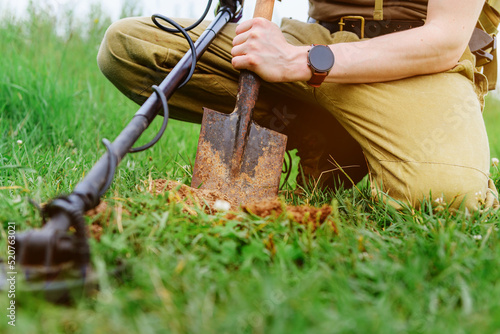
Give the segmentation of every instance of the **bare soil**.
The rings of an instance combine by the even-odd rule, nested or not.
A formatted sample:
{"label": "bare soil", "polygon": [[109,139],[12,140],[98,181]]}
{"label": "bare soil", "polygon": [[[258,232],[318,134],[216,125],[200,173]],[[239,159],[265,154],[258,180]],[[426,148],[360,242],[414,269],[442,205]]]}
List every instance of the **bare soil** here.
{"label": "bare soil", "polygon": [[249,205],[243,205],[241,209],[245,212],[256,215],[263,218],[270,217],[268,216],[278,217],[284,214],[290,219],[297,223],[310,226],[315,229],[325,222],[328,217],[332,212],[332,207],[327,205],[320,208],[318,208],[306,205],[295,206],[291,205],[286,205],[277,199],[272,201],[265,201],[253,203]]}
{"label": "bare soil", "polygon": [[[228,202],[231,206],[230,211],[240,211],[258,216],[264,218],[271,216],[278,217],[284,214],[290,219],[297,223],[305,225],[309,225],[315,228],[324,223],[329,215],[332,213],[332,207],[327,205],[320,208],[304,205],[299,206],[287,205],[283,203],[278,199],[260,201],[245,205],[240,206],[232,201],[220,192],[202,189],[195,189],[175,181],[159,179],[152,182],[150,192],[154,194],[161,194],[167,191],[169,192],[169,199],[186,204],[186,206],[195,206],[203,209],[207,212],[214,211],[214,205],[217,200],[223,200]],[[230,212],[229,212],[227,217],[236,217]],[[190,208],[185,208],[187,212]]]}
{"label": "bare soil", "polygon": [[[265,200],[243,205],[239,205],[221,193],[217,191],[202,189],[196,189],[173,180],[157,179],[150,182],[148,187],[148,191],[153,194],[159,195],[168,192],[168,200],[174,202],[183,204],[185,212],[196,215],[195,207],[201,209],[207,213],[214,213],[216,210],[215,204],[218,199],[230,203],[230,208],[226,216],[227,219],[241,219],[234,213],[242,212],[264,218],[271,216],[277,218],[284,215],[289,219],[299,224],[305,225],[315,229],[325,222],[332,212],[332,207],[327,205],[320,208],[304,205],[297,206],[287,205],[278,199]],[[92,217],[94,220],[89,228],[91,234],[95,239],[99,240],[105,225],[108,225],[113,208],[110,208],[106,202],[101,202],[98,207],[87,212],[86,215]],[[121,214],[119,218],[121,222]]]}
{"label": "bare soil", "polygon": [[172,180],[157,179],[152,181],[148,190],[153,194],[162,194],[168,191],[170,200],[186,204],[184,209],[189,212],[192,213],[186,206],[202,208],[205,212],[210,213],[216,209],[214,208],[216,200],[222,200],[228,202],[230,205],[230,210],[236,210],[239,206],[226,196],[218,191],[202,189],[196,189]]}

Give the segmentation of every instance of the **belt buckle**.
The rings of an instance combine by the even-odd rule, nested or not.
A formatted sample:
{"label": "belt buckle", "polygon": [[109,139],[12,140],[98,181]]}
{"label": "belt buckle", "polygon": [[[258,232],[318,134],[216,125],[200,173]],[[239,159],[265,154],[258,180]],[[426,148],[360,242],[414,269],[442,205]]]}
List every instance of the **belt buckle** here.
{"label": "belt buckle", "polygon": [[495,35],[492,35],[492,41],[487,45],[483,47],[472,52],[476,57],[476,65],[477,67],[481,67],[486,65],[493,61],[495,57],[495,52],[497,49],[497,39]]}
{"label": "belt buckle", "polygon": [[356,19],[361,21],[361,27],[360,38],[362,39],[364,38],[365,24],[365,18],[361,16],[344,16],[340,18],[339,25],[339,31],[343,31],[344,26],[345,24],[344,19]]}

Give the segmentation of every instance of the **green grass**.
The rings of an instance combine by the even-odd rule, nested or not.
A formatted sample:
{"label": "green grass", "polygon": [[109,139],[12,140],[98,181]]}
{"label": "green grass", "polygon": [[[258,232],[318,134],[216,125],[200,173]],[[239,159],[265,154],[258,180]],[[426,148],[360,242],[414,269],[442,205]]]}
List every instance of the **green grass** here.
{"label": "green grass", "polygon": [[[321,192],[305,198],[314,205],[331,204],[334,209],[328,223],[315,230],[291,222],[286,215],[265,219],[241,213],[238,219],[226,219],[223,214],[209,215],[200,211],[196,217],[182,212],[182,205],[169,203],[167,196],[153,196],[145,190],[148,178],[179,179],[189,183],[189,174],[181,167],[194,162],[199,126],[171,121],[164,137],[153,149],[126,158],[118,168],[114,183],[104,198],[111,209],[109,219],[87,218],[87,223],[101,224],[104,232],[100,240],[91,239],[92,262],[99,279],[100,291],[69,306],[54,305],[37,296],[19,290],[17,297],[18,313],[16,329],[8,326],[4,311],[0,311],[0,332],[25,333],[499,333],[500,329],[500,240],[498,213],[451,214],[446,210],[437,213],[427,208],[400,212],[368,200],[368,190],[343,190],[334,194]],[[60,194],[69,192],[105,151],[100,141],[104,137],[113,140],[138,108],[126,99],[98,72],[95,59],[99,43],[109,22],[97,10],[92,18],[63,37],[57,37],[54,30],[59,22],[46,13],[33,13],[28,22],[3,21],[0,30],[0,134],[0,194],[1,248],[5,249],[7,222],[16,222],[19,231],[42,225],[39,214],[25,198],[43,202]],[[484,113],[489,130],[492,156],[500,157],[498,101],[490,99]],[[127,264],[126,274],[120,280],[109,275],[118,259]],[[153,136],[160,124],[154,123],[139,142],[144,143]],[[8,300],[5,292],[0,292],[0,310],[6,310]],[[289,196],[287,202],[300,203],[305,199]],[[500,177],[498,170],[491,169],[498,186]],[[131,214],[119,216],[120,206]]]}

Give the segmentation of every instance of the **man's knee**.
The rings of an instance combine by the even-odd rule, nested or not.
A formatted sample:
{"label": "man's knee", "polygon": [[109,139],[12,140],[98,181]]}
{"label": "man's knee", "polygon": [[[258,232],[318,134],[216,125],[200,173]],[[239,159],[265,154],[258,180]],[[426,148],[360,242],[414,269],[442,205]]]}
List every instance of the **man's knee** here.
{"label": "man's knee", "polygon": [[125,49],[123,43],[123,37],[129,30],[133,19],[127,18],[115,22],[109,26],[101,43],[97,57],[98,68],[108,77],[116,70],[117,60],[122,59],[126,57]]}
{"label": "man's knee", "polygon": [[155,33],[156,28],[149,22],[150,18],[126,18],[113,23],[106,32],[100,47],[97,58],[97,62],[101,71],[121,92],[134,101],[139,104],[143,103],[150,93],[149,89],[152,85],[161,81],[166,75],[165,70],[161,67],[168,52],[163,46],[152,43],[157,40]]}
{"label": "man's knee", "polygon": [[473,211],[482,208],[498,206],[498,194],[486,174],[476,169],[462,166],[452,166],[444,164],[430,164],[424,165],[405,162],[398,168],[393,168],[391,172],[384,173],[383,181],[375,182],[372,186],[373,195],[377,198],[389,203],[399,209],[407,205],[418,208],[424,203],[429,201],[432,206],[450,207],[452,209],[466,209]]}

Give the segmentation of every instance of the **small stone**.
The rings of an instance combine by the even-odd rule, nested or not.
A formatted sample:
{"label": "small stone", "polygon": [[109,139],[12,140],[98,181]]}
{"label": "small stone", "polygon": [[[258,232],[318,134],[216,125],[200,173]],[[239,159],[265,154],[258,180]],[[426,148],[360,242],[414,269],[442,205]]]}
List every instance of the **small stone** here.
{"label": "small stone", "polygon": [[230,210],[231,206],[230,203],[224,200],[216,200],[214,204],[214,209],[218,211],[226,211]]}

